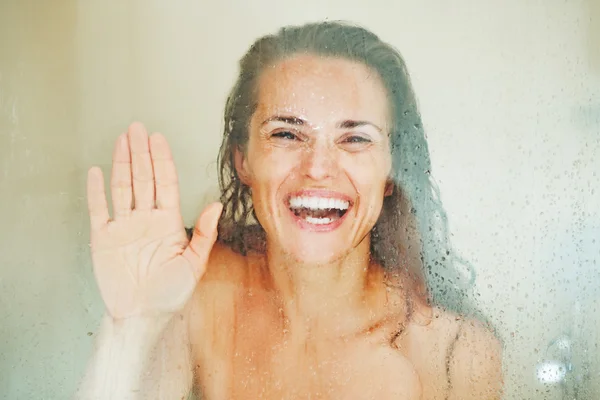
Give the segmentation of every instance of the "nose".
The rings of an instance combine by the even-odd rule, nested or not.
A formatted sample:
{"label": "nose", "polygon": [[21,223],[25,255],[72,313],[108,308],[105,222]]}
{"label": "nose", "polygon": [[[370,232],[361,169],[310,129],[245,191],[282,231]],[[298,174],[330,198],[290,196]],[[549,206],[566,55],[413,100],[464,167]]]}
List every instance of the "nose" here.
{"label": "nose", "polygon": [[321,181],[326,179],[335,177],[338,170],[338,164],[337,155],[335,149],[330,146],[326,143],[321,142],[319,143],[315,143],[304,150],[303,169],[306,176],[316,181]]}

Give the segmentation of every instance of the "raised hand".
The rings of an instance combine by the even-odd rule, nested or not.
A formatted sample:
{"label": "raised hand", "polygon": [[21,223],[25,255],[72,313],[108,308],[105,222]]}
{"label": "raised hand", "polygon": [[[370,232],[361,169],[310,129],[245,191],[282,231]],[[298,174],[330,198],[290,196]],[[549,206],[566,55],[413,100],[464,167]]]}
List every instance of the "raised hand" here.
{"label": "raised hand", "polygon": [[118,137],[114,149],[111,182],[113,209],[113,220],[109,215],[102,171],[97,167],[92,167],[88,173],[87,193],[91,225],[91,245],[94,273],[103,299],[110,315],[116,319],[138,316],[148,317],[171,314],[182,309],[192,293],[198,281],[204,273],[209,255],[217,236],[216,227],[222,208],[220,203],[211,204],[203,212],[197,222],[192,240],[188,243],[180,211],[178,181],[175,167],[168,143],[162,135],[154,134],[149,138],[144,126],[135,122],[129,128],[128,132]]}

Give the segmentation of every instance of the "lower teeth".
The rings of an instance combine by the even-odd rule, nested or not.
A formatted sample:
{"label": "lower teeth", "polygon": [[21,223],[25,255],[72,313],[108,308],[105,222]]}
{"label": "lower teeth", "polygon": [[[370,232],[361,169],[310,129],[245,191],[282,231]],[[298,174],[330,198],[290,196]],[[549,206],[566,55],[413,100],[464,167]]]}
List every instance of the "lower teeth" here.
{"label": "lower teeth", "polygon": [[304,219],[308,222],[312,224],[328,224],[333,221],[329,218],[317,218],[308,216]]}

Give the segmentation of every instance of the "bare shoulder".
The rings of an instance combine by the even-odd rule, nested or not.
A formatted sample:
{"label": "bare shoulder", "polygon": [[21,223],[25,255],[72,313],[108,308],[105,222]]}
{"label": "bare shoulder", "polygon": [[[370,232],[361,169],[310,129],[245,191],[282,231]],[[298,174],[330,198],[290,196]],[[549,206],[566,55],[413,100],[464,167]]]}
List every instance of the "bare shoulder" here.
{"label": "bare shoulder", "polygon": [[225,300],[224,297],[232,295],[239,286],[244,280],[246,257],[237,253],[227,246],[217,241],[212,248],[205,272],[198,284],[191,300],[192,308],[196,308],[201,304],[207,305],[212,303],[217,300]]}
{"label": "bare shoulder", "polygon": [[[244,256],[235,252],[225,245],[216,242],[211,251],[206,271],[199,282],[188,304],[187,313],[189,320],[189,327],[192,337],[206,336],[216,324],[220,326],[226,326],[233,317],[235,298],[237,290],[244,279],[244,265],[246,261]],[[204,333],[199,336],[199,332]]]}
{"label": "bare shoulder", "polygon": [[486,400],[501,399],[503,382],[502,371],[502,346],[500,341],[489,326],[478,320],[469,318],[467,319],[457,319],[457,335],[450,348],[451,354],[448,365],[451,399],[459,399],[466,400],[471,399]]}
{"label": "bare shoulder", "polygon": [[[243,284],[246,258],[221,243],[216,242],[212,249],[206,270],[195,290],[187,306],[187,327],[190,339],[192,360],[194,367],[194,379],[196,387],[209,398],[224,398],[220,392],[214,393],[209,390],[228,391],[229,384],[226,378],[229,373],[230,367],[227,355],[231,353],[234,338],[235,326],[235,312],[240,285]],[[204,382],[219,382],[214,386],[218,389],[203,386]]]}
{"label": "bare shoulder", "polygon": [[212,248],[205,275],[201,279],[200,283],[221,282],[237,282],[242,278],[242,274],[244,271],[244,265],[246,262],[246,257],[236,252],[226,245],[218,241],[217,241]]}
{"label": "bare shoulder", "polygon": [[441,391],[448,392],[450,400],[489,400],[501,398],[502,380],[502,346],[490,327],[478,320],[464,317],[437,307],[433,307],[429,319],[425,318],[418,322],[413,321],[407,326],[406,334],[400,337],[396,344],[415,366],[423,382],[424,398],[432,398]]}

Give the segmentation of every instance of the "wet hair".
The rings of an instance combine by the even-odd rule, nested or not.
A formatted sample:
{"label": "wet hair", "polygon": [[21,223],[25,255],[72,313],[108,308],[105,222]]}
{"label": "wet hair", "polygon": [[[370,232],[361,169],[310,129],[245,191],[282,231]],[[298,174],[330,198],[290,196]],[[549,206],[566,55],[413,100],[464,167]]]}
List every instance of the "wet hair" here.
{"label": "wet hair", "polygon": [[227,100],[224,115],[224,132],[218,159],[219,182],[224,210],[219,223],[218,240],[243,255],[250,251],[264,251],[265,233],[256,218],[252,205],[251,188],[241,182],[236,171],[234,157],[236,149],[245,151],[248,143],[250,120],[257,107],[258,80],[264,70],[287,58],[303,54],[339,58],[364,64],[379,75],[386,90],[392,117],[390,132],[392,171],[389,178],[394,186],[393,193],[385,198],[380,216],[371,232],[371,257],[383,267],[389,278],[387,283],[401,285],[408,293],[409,311],[415,303],[440,305],[463,314],[466,310],[467,290],[474,279],[472,268],[454,254],[449,244],[446,214],[442,206],[438,188],[432,178],[429,150],[416,99],[405,63],[399,52],[370,31],[347,22],[320,22],[281,28],[276,34],[264,36],[255,41],[240,61],[238,78]]}

